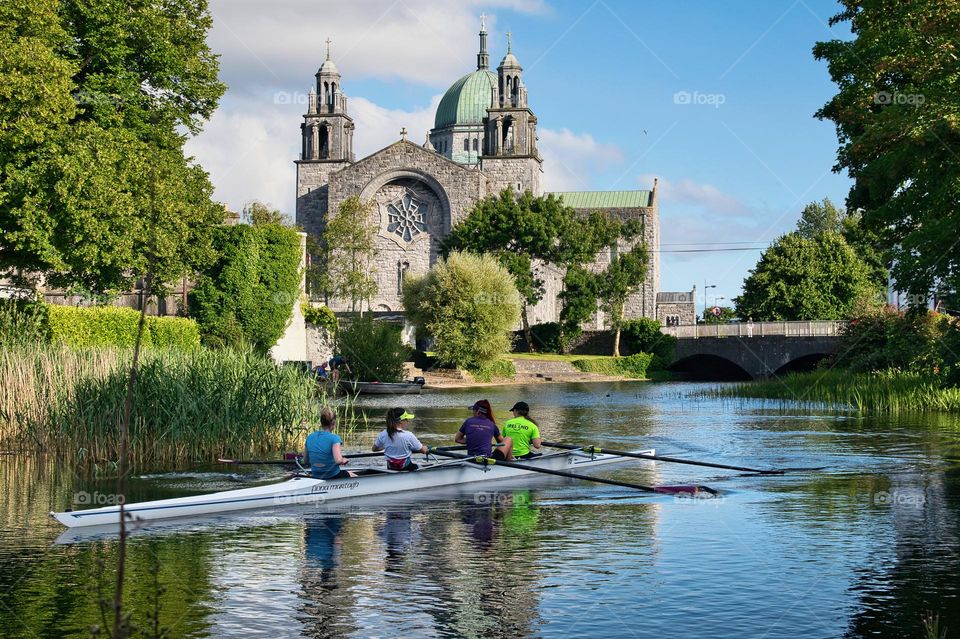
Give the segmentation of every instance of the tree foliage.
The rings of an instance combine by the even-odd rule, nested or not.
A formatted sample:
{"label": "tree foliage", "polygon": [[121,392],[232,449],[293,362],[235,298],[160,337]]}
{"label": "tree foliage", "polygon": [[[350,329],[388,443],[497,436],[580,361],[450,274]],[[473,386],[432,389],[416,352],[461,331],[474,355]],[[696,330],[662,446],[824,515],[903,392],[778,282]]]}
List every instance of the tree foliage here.
{"label": "tree foliage", "polygon": [[403,380],[405,371],[404,363],[411,353],[411,349],[402,343],[400,326],[382,321],[375,321],[369,316],[354,318],[338,332],[336,341],[339,353],[346,357],[355,378],[361,381],[390,382],[398,382]]}
{"label": "tree foliage", "polygon": [[408,278],[404,284],[403,301],[408,316],[419,329],[434,338],[437,355],[442,362],[465,369],[482,369],[511,349],[511,332],[519,320],[521,300],[511,274],[492,256],[453,251],[445,259],[441,259],[423,276]]}
{"label": "tree foliage", "polygon": [[41,0],[37,3],[6,3],[0,11],[0,152],[0,270],[19,269],[46,274],[53,285],[79,285],[96,292],[127,289],[150,268],[158,285],[176,280],[211,260],[210,236],[223,211],[209,199],[213,191],[205,172],[182,155],[185,135],[198,132],[200,123],[211,115],[224,88],[217,78],[218,63],[204,40],[212,21],[203,0],[172,0],[161,5],[146,0],[97,2]]}
{"label": "tree foliage", "polygon": [[734,308],[726,306],[716,307],[719,308],[719,315],[716,315],[711,312],[712,308],[706,309],[702,321],[703,324],[727,324],[738,318],[737,314]]}
{"label": "tree foliage", "polygon": [[877,289],[871,281],[868,268],[838,233],[826,232],[808,239],[794,232],[781,237],[766,251],[744,282],[743,293],[735,299],[737,314],[742,318],[751,317],[755,320],[826,320],[847,318],[858,300],[876,295]]}
{"label": "tree foliage", "polygon": [[838,209],[829,198],[825,198],[820,202],[811,202],[805,206],[797,223],[797,233],[804,238],[812,238],[824,232],[840,233],[844,230],[843,221],[846,215],[842,209]]}
{"label": "tree foliage", "polygon": [[268,204],[255,200],[250,202],[244,207],[243,214],[245,221],[254,226],[273,224],[284,226],[288,226],[288,220],[281,212]]}
{"label": "tree foliage", "polygon": [[956,291],[960,282],[960,254],[954,246],[960,222],[960,163],[956,150],[960,144],[960,85],[957,81],[958,51],[960,47],[960,3],[956,0],[931,0],[883,1],[841,0],[842,9],[830,23],[847,23],[855,38],[820,42],[813,48],[816,59],[827,60],[830,76],[838,87],[838,93],[817,112],[817,117],[835,122],[840,146],[835,171],[846,170],[854,181],[846,204],[852,209],[863,209],[866,228],[876,234],[881,246],[893,259],[893,274],[900,288],[924,300],[930,291]]}
{"label": "tree foliage", "polygon": [[613,357],[620,357],[620,340],[626,301],[628,297],[639,289],[646,276],[649,261],[647,249],[643,244],[637,244],[628,251],[614,256],[607,268],[596,275],[598,295],[602,310],[608,314],[614,333]]}
{"label": "tree foliage", "polygon": [[349,301],[352,312],[362,311],[362,305],[365,300],[369,308],[369,300],[377,294],[378,290],[373,263],[378,253],[376,246],[377,227],[372,221],[374,206],[373,201],[363,201],[357,196],[352,196],[342,202],[336,214],[328,217],[323,233],[317,238],[311,238],[307,247],[312,259],[308,272],[308,281],[312,298],[322,298],[325,304],[329,304],[331,299]]}
{"label": "tree foliage", "polygon": [[301,250],[299,237],[294,230],[274,224],[255,226],[243,224],[218,228],[215,238],[218,257],[213,265],[201,273],[197,285],[188,298],[190,313],[199,323],[202,338],[207,345],[219,347],[252,347],[256,352],[266,353],[283,334],[289,321],[294,303],[299,300]]}

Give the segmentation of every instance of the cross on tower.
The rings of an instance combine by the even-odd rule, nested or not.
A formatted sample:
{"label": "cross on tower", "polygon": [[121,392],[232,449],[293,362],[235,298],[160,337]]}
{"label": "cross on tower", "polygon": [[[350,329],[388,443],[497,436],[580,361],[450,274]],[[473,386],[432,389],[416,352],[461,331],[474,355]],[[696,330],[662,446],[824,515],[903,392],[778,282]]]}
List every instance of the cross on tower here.
{"label": "cross on tower", "polygon": [[485,24],[485,19],[486,17],[484,13],[481,13],[481,31],[486,31]]}
{"label": "cross on tower", "polygon": [[330,58],[330,49],[331,39],[328,37],[325,42],[326,42],[326,59],[329,60]]}
{"label": "cross on tower", "polygon": [[401,138],[402,140],[406,140],[407,131],[405,127],[403,127],[400,132]]}

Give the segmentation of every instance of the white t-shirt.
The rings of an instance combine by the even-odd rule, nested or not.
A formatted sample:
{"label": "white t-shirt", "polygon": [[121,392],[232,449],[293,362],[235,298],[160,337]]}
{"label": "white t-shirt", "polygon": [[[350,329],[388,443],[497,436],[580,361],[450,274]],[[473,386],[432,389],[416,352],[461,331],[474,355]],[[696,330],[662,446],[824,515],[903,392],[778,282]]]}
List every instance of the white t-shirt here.
{"label": "white t-shirt", "polygon": [[385,429],[379,433],[374,443],[375,448],[383,448],[385,456],[394,459],[403,459],[409,457],[412,452],[419,451],[422,447],[421,442],[410,432],[403,430],[398,430],[391,439]]}

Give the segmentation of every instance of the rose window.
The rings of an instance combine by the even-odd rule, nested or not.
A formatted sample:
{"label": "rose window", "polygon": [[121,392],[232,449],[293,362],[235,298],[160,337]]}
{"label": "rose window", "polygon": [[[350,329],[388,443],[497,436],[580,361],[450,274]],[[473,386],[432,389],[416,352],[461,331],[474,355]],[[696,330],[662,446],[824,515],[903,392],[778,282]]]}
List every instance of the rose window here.
{"label": "rose window", "polygon": [[419,234],[428,232],[426,219],[428,208],[428,204],[416,198],[413,193],[407,191],[402,196],[387,204],[387,231],[398,236],[406,242],[410,242]]}

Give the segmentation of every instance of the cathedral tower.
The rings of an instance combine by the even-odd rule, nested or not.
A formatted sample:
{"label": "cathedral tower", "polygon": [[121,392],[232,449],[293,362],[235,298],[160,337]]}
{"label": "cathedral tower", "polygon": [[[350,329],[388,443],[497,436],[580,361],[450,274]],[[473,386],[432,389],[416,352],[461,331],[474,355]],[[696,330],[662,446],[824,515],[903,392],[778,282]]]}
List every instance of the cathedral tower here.
{"label": "cathedral tower", "polygon": [[537,120],[528,104],[526,87],[523,82],[521,65],[512,52],[509,32],[507,38],[507,52],[497,69],[497,81],[492,90],[491,105],[484,120],[484,147],[480,165],[490,179],[490,191],[495,193],[508,186],[519,192],[530,190],[539,196],[541,189],[542,161],[537,148],[536,126]]}
{"label": "cathedral tower", "polygon": [[308,93],[308,108],[301,126],[302,144],[300,158],[297,162],[297,199],[296,222],[311,234],[320,231],[327,208],[327,186],[330,174],[349,165],[354,161],[353,144],[354,122],[347,113],[347,98],[341,90],[341,76],[330,56],[330,41],[328,38],[326,59],[316,74],[316,85]]}

